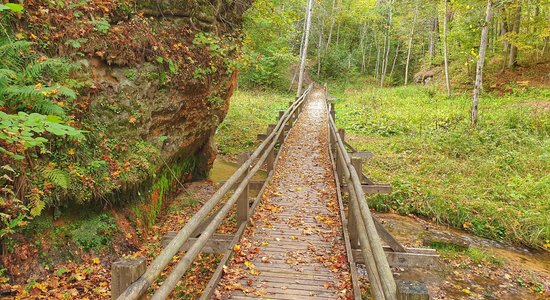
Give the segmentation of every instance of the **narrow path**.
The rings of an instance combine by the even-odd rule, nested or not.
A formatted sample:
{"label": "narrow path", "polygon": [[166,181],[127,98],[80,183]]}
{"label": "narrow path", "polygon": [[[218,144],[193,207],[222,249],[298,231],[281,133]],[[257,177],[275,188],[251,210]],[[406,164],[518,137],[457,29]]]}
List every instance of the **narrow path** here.
{"label": "narrow path", "polygon": [[215,294],[216,299],[243,299],[258,298],[281,299],[344,299],[351,298],[351,282],[343,238],[332,168],[329,157],[327,112],[322,90],[315,90],[310,96],[300,117],[289,134],[283,147],[272,179],[239,245],[235,246],[235,254],[228,266]]}

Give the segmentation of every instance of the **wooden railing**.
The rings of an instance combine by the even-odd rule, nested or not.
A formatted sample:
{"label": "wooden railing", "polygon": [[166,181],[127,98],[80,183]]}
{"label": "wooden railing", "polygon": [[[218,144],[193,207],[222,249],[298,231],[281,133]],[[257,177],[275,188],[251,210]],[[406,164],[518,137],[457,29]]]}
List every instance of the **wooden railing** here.
{"label": "wooden railing", "polygon": [[[357,234],[358,239],[362,254],[365,260],[372,293],[376,300],[381,299],[393,300],[396,299],[396,284],[390,268],[369,208],[364,194],[361,179],[358,174],[363,174],[361,170],[356,171],[354,166],[336,126],[334,119],[335,117],[333,108],[331,109],[329,115],[330,137],[331,149],[334,155],[338,177],[347,183],[350,198],[348,210],[348,221],[351,225],[355,225],[353,232]],[[350,231],[350,239],[354,238]]]}
{"label": "wooden railing", "polygon": [[[377,300],[429,299],[429,294],[424,283],[413,281],[395,281],[390,267],[413,267],[432,268],[436,266],[438,256],[433,249],[405,248],[381,225],[371,213],[366,200],[365,194],[391,194],[391,186],[387,184],[376,184],[363,174],[362,169],[363,160],[372,157],[371,153],[357,151],[345,141],[345,130],[337,128],[335,121],[336,117],[335,104],[328,101],[328,92],[325,84],[325,92],[328,111],[330,150],[334,165],[337,188],[342,194],[346,193],[349,195],[347,215],[343,216],[344,234],[349,240],[349,244],[353,254],[348,258],[352,265],[356,262],[363,262],[366,267],[373,297]],[[382,240],[389,246],[382,246]],[[356,271],[352,268],[352,278]]]}
{"label": "wooden railing", "polygon": [[[250,212],[248,193],[248,187],[252,178],[266,162],[268,170],[272,175],[276,146],[283,142],[287,131],[301,112],[306,99],[312,88],[311,84],[302,95],[294,101],[286,111],[280,113],[278,123],[273,127],[259,146],[241,166],[217,191],[172,239],[169,243],[153,261],[150,266],[145,267],[145,259],[123,259],[114,263],[112,269],[112,298],[120,300],[144,299],[147,291],[169,264],[188,240],[195,235],[198,229],[202,229],[199,236],[187,250],[185,254],[173,268],[161,285],[154,293],[151,299],[167,299],[181,278],[215,232],[233,206],[237,205],[238,230],[235,239],[240,238],[248,221]],[[233,190],[234,191],[225,203],[221,203],[222,199]],[[220,204],[224,204],[218,211],[214,209]],[[209,220],[209,224],[204,224],[203,220]],[[219,278],[222,274],[213,274]],[[213,215],[214,217],[208,219],[209,215]]]}

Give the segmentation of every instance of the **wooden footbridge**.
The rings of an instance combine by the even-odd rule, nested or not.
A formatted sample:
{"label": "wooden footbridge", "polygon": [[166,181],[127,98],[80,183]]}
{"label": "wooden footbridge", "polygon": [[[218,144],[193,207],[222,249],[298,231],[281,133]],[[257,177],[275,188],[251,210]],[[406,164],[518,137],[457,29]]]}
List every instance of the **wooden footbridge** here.
{"label": "wooden footbridge", "polygon": [[[438,258],[433,249],[405,248],[372,216],[366,201],[366,195],[392,192],[389,185],[372,183],[362,172],[362,163],[370,154],[358,152],[345,142],[345,132],[336,128],[334,103],[328,103],[326,88],[310,86],[301,97],[290,103],[288,109],[279,113],[277,124],[268,126],[267,133],[257,136],[262,142],[254,152],[241,156],[241,166],[198,211],[180,231],[167,233],[163,241],[164,249],[148,267],[143,259],[122,259],[112,264],[112,299],[145,299],[151,293],[147,291],[170,264],[169,273],[152,294],[151,299],[167,299],[199,253],[203,252],[224,254],[202,295],[202,299],[361,299],[358,265],[364,266],[368,275],[369,291],[374,299],[430,299],[426,287],[418,282],[396,282],[391,267],[432,267]],[[232,235],[216,235],[216,229],[236,206],[237,232]],[[262,168],[267,170],[268,176],[264,182],[253,181],[252,177]],[[253,189],[259,191],[256,197],[250,197]],[[180,257],[175,265],[171,264],[175,257]]]}

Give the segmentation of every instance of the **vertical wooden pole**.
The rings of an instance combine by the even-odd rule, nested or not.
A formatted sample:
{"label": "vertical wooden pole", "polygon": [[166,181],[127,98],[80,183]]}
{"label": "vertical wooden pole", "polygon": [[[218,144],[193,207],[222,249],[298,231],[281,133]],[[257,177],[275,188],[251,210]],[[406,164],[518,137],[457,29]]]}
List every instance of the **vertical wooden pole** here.
{"label": "vertical wooden pole", "polygon": [[350,245],[352,249],[359,249],[359,237],[357,222],[354,211],[358,209],[355,204],[351,199],[352,195],[349,195],[350,199],[348,202],[347,224],[347,228],[349,236],[350,241]]}
{"label": "vertical wooden pole", "polygon": [[277,118],[278,121],[281,120],[285,112],[286,111],[279,111],[279,114]]}
{"label": "vertical wooden pole", "polygon": [[[237,222],[238,226],[247,221],[249,217],[249,196],[248,198],[249,190],[249,185],[248,183],[246,187],[240,195],[237,201]],[[248,170],[244,173],[242,178],[244,178],[248,176],[249,170]]]}
{"label": "vertical wooden pole", "polygon": [[335,116],[335,105],[334,103],[330,103],[330,115],[331,115],[333,120],[336,121]]}
{"label": "vertical wooden pole", "polygon": [[275,149],[272,149],[269,153],[266,161],[267,169],[267,171],[268,173],[274,170],[275,154]]}
{"label": "vertical wooden pole", "polygon": [[345,140],[345,129],[341,128],[339,130],[338,128],[338,133],[340,137],[340,138],[342,141],[343,143]]}
{"label": "vertical wooden pole", "polygon": [[[126,289],[129,286],[145,273],[146,269],[146,262],[144,258],[139,258],[133,259],[127,258],[123,258],[113,263],[111,267],[111,271],[112,275],[111,280],[111,299],[117,299]],[[145,300],[145,295],[140,298]]]}
{"label": "vertical wooden pole", "polygon": [[363,162],[362,158],[358,157],[351,157],[351,162],[356,171],[356,172],[360,178],[364,177],[361,175],[363,174],[362,171]]}

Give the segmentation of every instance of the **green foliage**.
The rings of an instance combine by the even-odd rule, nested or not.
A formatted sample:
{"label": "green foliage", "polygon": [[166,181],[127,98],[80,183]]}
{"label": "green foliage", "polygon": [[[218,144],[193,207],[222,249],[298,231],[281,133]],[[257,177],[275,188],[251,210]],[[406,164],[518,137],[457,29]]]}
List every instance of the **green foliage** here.
{"label": "green foliage", "polygon": [[109,216],[105,214],[101,214],[84,221],[71,231],[71,236],[75,243],[87,251],[92,250],[97,250],[102,248],[108,246],[116,229],[116,226],[113,219]]}
{"label": "green foliage", "polygon": [[93,25],[95,30],[99,32],[105,34],[109,32],[110,26],[109,20],[107,18],[103,18],[94,21],[90,21],[90,24]]}
{"label": "green foliage", "polygon": [[[27,168],[36,168],[34,159],[49,153],[52,143],[68,139],[78,142],[84,139],[83,132],[67,124],[70,120],[66,115],[64,107],[76,98],[76,92],[72,90],[71,83],[68,79],[70,74],[77,66],[60,59],[49,59],[35,52],[31,42],[21,40],[13,41],[8,31],[4,30],[5,35],[0,40],[0,158],[8,163],[2,167],[3,175],[0,179],[0,200],[2,204],[0,238],[27,224],[28,219],[38,216],[46,206],[45,191],[28,182],[32,175]],[[68,173],[54,167],[53,163],[42,170],[42,180],[64,189],[68,187]],[[0,5],[0,14],[7,10],[17,12],[22,10],[21,5],[8,3]],[[16,179],[22,172],[24,180],[15,185]],[[1,19],[0,24],[5,30],[3,22],[7,19]],[[10,17],[4,14],[0,17]],[[22,191],[28,190],[24,195]]]}
{"label": "green foliage", "polygon": [[220,125],[216,133],[215,138],[218,144],[218,150],[220,154],[229,155],[237,155],[243,152],[250,151],[256,146],[256,138],[258,133],[264,133],[269,123],[275,123],[275,118],[279,110],[283,110],[287,108],[289,102],[294,100],[293,96],[289,95],[283,95],[265,91],[245,91],[237,90],[231,100],[231,104],[228,114],[225,119]]}
{"label": "green foliage", "polygon": [[253,7],[245,14],[245,29],[246,35],[244,43],[244,58],[241,67],[240,82],[246,87],[254,87],[273,88],[282,90],[287,88],[290,64],[297,61],[295,53],[300,46],[295,42],[301,35],[298,24],[302,16],[302,11],[304,7],[304,3],[292,0],[276,1],[259,0],[254,2]]}
{"label": "green foliage", "polygon": [[370,200],[372,206],[377,209],[405,214],[413,213],[435,219],[439,222],[468,230],[480,236],[543,248],[550,238],[548,195],[550,191],[550,177],[548,145],[550,136],[549,115],[530,105],[529,100],[548,97],[549,89],[525,90],[516,94],[499,98],[488,96],[481,108],[483,115],[477,131],[469,126],[467,111],[471,100],[465,95],[449,101],[444,95],[422,87],[406,87],[387,89],[363,87],[358,84],[336,94],[340,100],[336,104],[338,126],[346,129],[351,142],[356,149],[374,152],[376,156],[367,165],[365,171],[375,181],[392,183],[395,191],[389,196],[378,196]]}

